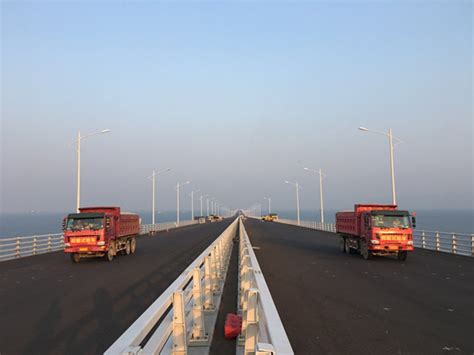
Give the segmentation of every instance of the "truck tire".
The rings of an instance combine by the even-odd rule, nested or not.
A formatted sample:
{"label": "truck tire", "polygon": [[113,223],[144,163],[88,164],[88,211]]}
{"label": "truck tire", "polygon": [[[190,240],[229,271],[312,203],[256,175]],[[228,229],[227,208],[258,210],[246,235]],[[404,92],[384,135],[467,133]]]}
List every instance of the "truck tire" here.
{"label": "truck tire", "polygon": [[407,251],[399,251],[397,254],[397,259],[401,261],[405,261],[407,259],[407,255],[408,255]]}
{"label": "truck tire", "polygon": [[108,250],[106,254],[105,255],[105,259],[109,262],[113,261],[114,255],[113,245],[111,245]]}
{"label": "truck tire", "polygon": [[344,237],[340,237],[340,250],[342,253],[346,253],[346,239]]}
{"label": "truck tire", "polygon": [[77,263],[81,262],[80,261],[80,254],[78,253],[71,253],[70,257],[71,257],[72,262]]}
{"label": "truck tire", "polygon": [[136,249],[136,239],[134,238],[132,238],[130,242],[130,251],[133,255],[135,253]]}
{"label": "truck tire", "polygon": [[131,252],[131,246],[130,244],[131,240],[130,239],[126,241],[125,251],[125,255],[129,255]]}
{"label": "truck tire", "polygon": [[361,254],[365,261],[371,259],[372,256],[371,251],[368,250],[368,247],[366,243],[364,242],[362,242],[361,245]]}
{"label": "truck tire", "polygon": [[346,237],[345,246],[345,252],[348,254],[354,254],[354,249],[351,248],[350,245],[349,241]]}

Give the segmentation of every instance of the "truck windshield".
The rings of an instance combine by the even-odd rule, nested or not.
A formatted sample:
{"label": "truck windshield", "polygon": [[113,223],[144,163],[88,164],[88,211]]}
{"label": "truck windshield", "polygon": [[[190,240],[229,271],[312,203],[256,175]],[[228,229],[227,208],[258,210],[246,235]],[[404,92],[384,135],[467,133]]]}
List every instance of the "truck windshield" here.
{"label": "truck windshield", "polygon": [[88,230],[98,230],[103,228],[103,218],[69,218],[67,224],[67,230],[71,231]]}
{"label": "truck windshield", "polygon": [[409,216],[384,215],[376,215],[372,216],[372,227],[387,228],[410,228],[410,221]]}

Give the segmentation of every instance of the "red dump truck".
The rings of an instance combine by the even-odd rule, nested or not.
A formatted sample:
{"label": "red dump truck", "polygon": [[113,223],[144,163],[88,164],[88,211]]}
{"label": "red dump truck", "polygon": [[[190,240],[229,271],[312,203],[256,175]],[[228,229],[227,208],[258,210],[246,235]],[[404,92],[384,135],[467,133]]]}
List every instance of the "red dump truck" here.
{"label": "red dump truck", "polygon": [[396,205],[356,204],[353,211],[344,211],[336,213],[336,231],[340,237],[340,248],[342,252],[349,253],[359,252],[367,261],[373,255],[395,255],[400,260],[406,260],[408,251],[413,251],[413,229],[415,226],[415,217],[410,217],[409,211],[398,210]]}
{"label": "red dump truck", "polygon": [[127,255],[136,251],[136,238],[140,231],[140,217],[136,214],[120,212],[120,207],[85,207],[79,209],[80,213],[73,213],[64,218],[63,222],[65,253],[69,253],[73,262],[78,263],[81,258],[90,257],[105,257],[106,260],[111,261],[120,252]]}

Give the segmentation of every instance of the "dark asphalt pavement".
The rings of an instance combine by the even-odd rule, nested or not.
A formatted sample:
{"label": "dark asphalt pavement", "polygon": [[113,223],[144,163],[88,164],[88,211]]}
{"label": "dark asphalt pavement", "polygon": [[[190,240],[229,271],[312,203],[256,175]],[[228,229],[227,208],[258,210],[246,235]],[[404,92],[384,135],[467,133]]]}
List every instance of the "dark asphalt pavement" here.
{"label": "dark asphalt pavement", "polygon": [[381,256],[365,262],[360,255],[347,255],[339,251],[339,241],[334,234],[294,226],[248,219],[245,225],[253,246],[258,248],[255,252],[293,348],[296,354],[474,354],[474,258],[464,257],[416,249],[405,262]]}
{"label": "dark asphalt pavement", "polygon": [[145,236],[138,238],[136,254],[128,256],[118,256],[110,263],[100,259],[82,259],[79,264],[73,264],[64,252],[57,252],[0,263],[0,354],[99,354],[106,350],[146,309],[177,277],[230,223],[229,219],[222,222],[191,226],[160,233],[153,237]]}

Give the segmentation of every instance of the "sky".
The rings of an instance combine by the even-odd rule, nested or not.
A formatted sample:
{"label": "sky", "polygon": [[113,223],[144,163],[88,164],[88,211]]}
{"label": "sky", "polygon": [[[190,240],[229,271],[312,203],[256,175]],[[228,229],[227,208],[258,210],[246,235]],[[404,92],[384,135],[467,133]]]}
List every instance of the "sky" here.
{"label": "sky", "polygon": [[76,195],[76,154],[74,143],[79,130],[83,135],[110,128],[111,133],[82,140],[81,205],[118,205],[130,211],[151,209],[151,170],[173,169],[157,179],[157,211],[176,209],[176,182],[192,181],[182,188],[181,205],[189,209],[191,188],[214,197],[230,208],[246,208],[270,195],[275,209],[294,208],[296,190],[284,180],[298,181],[301,186],[301,208],[317,210],[319,202],[318,177],[302,169],[307,166],[325,171],[324,196],[327,209],[348,209],[356,203],[391,203],[388,139],[382,135],[357,130],[360,125],[382,132],[392,128],[395,136],[404,141],[394,149],[397,196],[400,207],[408,209],[473,209],[473,134],[472,3],[468,1],[348,1],[344,2],[228,1],[196,2],[44,1],[2,1],[1,5],[1,90],[0,213],[47,212],[74,211]]}

